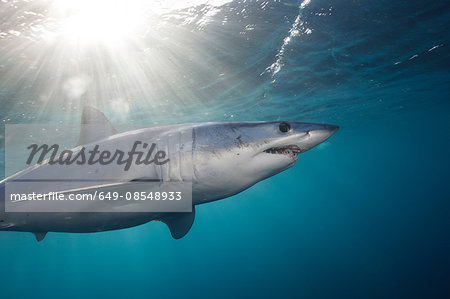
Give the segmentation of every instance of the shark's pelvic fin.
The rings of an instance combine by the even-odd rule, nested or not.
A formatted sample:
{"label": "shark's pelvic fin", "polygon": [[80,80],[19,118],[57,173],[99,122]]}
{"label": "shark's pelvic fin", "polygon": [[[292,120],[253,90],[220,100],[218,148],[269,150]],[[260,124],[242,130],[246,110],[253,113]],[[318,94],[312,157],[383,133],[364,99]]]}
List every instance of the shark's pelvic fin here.
{"label": "shark's pelvic fin", "polygon": [[42,241],[45,237],[47,233],[48,232],[34,232],[35,237],[38,242]]}
{"label": "shark's pelvic fin", "polygon": [[195,207],[192,207],[192,212],[187,212],[173,213],[159,220],[163,222],[168,226],[170,231],[173,238],[175,239],[179,239],[185,236],[189,231],[193,224],[195,216]]}
{"label": "shark's pelvic fin", "polygon": [[94,142],[99,140],[104,139],[110,136],[118,133],[117,131],[111,124],[104,114],[98,110],[94,108],[86,105],[83,109],[81,120],[81,126],[79,139],[77,145],[82,145]]}

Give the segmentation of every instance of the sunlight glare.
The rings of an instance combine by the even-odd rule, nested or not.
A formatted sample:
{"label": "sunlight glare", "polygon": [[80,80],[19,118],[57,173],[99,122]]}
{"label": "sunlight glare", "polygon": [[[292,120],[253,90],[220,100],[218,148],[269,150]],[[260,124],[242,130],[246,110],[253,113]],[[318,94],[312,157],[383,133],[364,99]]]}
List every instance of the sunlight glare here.
{"label": "sunlight glare", "polygon": [[61,24],[60,34],[65,38],[71,41],[81,44],[103,43],[108,46],[117,46],[122,45],[128,41],[139,38],[140,33],[144,31],[146,12],[149,8],[149,3],[141,0],[65,0],[55,0],[54,7],[58,13],[64,17]]}

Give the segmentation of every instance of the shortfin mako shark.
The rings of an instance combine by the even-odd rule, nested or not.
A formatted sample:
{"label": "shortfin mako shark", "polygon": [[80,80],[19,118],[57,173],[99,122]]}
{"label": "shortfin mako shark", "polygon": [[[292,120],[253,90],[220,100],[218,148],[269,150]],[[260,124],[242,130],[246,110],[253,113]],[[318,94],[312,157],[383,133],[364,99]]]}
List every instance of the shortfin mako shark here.
{"label": "shortfin mako shark", "polygon": [[[76,154],[85,148],[91,149],[95,146],[113,152],[120,148],[123,153],[131,141],[139,140],[147,144],[156,143],[159,150],[165,152],[168,163],[162,164],[162,154],[158,163],[143,163],[127,167],[123,164],[111,163],[107,165],[93,164],[82,167],[76,163],[69,165],[51,165],[50,159],[36,164],[6,178],[0,182],[0,230],[30,232],[34,233],[37,241],[41,241],[48,232],[65,232],[78,233],[97,232],[127,228],[153,221],[162,221],[167,225],[173,238],[178,239],[186,235],[193,223],[195,215],[195,206],[235,195],[257,183],[295,165],[300,154],[323,142],[339,129],[333,125],[280,121],[232,122],[214,122],[172,125],[146,128],[119,133],[111,124],[103,113],[92,107],[85,107],[82,113],[80,134],[77,147],[71,150]],[[58,177],[77,177],[76,183],[67,187],[62,183],[57,183],[59,190],[64,193],[70,188],[90,192],[117,190],[139,186],[140,190],[155,191],[160,181],[182,180],[187,176],[191,185],[192,199],[189,208],[190,212],[154,211],[100,211],[95,210],[44,212],[9,212],[4,203],[10,199],[5,196],[5,185],[14,181],[26,182],[38,178],[50,178],[49,174]],[[116,179],[116,184],[107,184],[99,185],[99,179]],[[41,183],[45,191],[50,191],[52,184]],[[187,164],[181,160],[190,160]],[[24,182],[22,186],[31,186]],[[23,204],[17,201],[14,205]]]}

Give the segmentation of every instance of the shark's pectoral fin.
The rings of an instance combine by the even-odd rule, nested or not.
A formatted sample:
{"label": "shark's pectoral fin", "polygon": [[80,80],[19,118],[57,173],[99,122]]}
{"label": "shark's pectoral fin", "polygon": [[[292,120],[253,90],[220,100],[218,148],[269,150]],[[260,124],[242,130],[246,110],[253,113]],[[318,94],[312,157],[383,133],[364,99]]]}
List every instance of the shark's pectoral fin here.
{"label": "shark's pectoral fin", "polygon": [[106,138],[110,136],[118,133],[116,129],[112,125],[103,113],[93,107],[85,106],[83,109],[81,121],[81,127],[79,139],[77,145],[82,145],[90,143]]}
{"label": "shark's pectoral fin", "polygon": [[34,232],[35,237],[38,242],[42,241],[45,237],[47,233],[48,232]]}
{"label": "shark's pectoral fin", "polygon": [[158,219],[165,223],[168,227],[170,231],[173,238],[175,239],[179,239],[185,236],[189,231],[193,224],[195,216],[195,209],[196,208],[192,207],[192,212],[188,212],[172,213],[164,218]]}

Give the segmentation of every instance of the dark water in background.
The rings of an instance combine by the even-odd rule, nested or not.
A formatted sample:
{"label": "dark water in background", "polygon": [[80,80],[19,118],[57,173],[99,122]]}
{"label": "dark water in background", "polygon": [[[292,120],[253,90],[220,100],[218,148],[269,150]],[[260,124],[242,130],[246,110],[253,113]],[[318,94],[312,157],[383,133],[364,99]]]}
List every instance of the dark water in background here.
{"label": "dark water in background", "polygon": [[303,2],[231,2],[217,7],[203,4],[160,12],[146,19],[147,29],[123,48],[100,45],[85,47],[63,42],[58,38],[40,38],[42,32],[57,32],[60,27],[51,17],[50,1],[11,2],[1,3],[2,24],[0,38],[0,118],[3,123],[27,123],[78,122],[83,104],[97,106],[115,123],[161,124],[197,121],[290,120],[337,124],[342,128],[330,140],[311,151],[303,154],[295,167],[231,198],[198,207],[195,223],[186,238],[174,241],[163,223],[152,223],[126,230],[93,234],[71,234],[49,233],[43,242],[37,243],[31,234],[0,232],[1,298],[65,296],[70,297],[206,297],[401,298],[450,298],[450,193],[449,189],[450,95],[450,5],[448,1],[332,1],[312,0]]}

